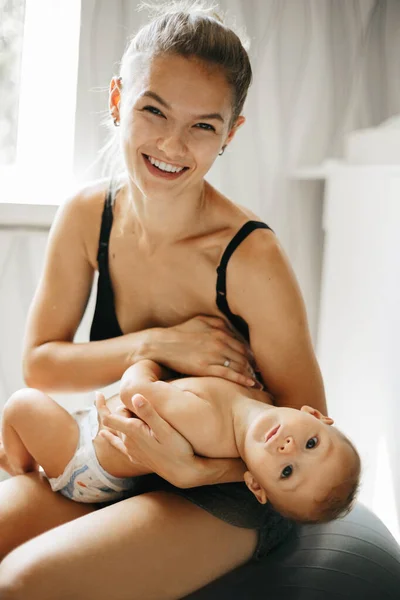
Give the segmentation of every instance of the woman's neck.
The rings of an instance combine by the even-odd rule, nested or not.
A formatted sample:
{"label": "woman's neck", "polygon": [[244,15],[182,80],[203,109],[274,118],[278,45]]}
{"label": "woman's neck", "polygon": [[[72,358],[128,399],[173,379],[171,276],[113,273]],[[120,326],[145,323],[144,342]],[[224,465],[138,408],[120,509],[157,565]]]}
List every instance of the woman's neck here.
{"label": "woman's neck", "polygon": [[205,225],[207,210],[209,204],[210,188],[209,184],[204,181],[196,188],[183,194],[175,196],[168,194],[165,199],[146,197],[134,183],[129,181],[125,189],[127,210],[129,211],[127,218],[129,225],[138,237],[143,245],[153,248],[172,244],[197,235],[205,230]]}

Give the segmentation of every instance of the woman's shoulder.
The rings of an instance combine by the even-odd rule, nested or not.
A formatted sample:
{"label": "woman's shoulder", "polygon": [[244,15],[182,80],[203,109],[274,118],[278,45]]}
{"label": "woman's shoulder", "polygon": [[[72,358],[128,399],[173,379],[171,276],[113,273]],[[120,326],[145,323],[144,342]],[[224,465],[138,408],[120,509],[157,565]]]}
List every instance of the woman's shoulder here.
{"label": "woman's shoulder", "polygon": [[68,237],[74,235],[76,240],[80,240],[86,249],[88,257],[91,263],[96,264],[97,249],[102,213],[109,185],[109,181],[105,179],[87,182],[73,190],[69,195],[61,204],[52,227],[53,235],[59,235]]}
{"label": "woman's shoulder", "polygon": [[72,214],[78,213],[80,219],[86,215],[94,216],[92,214],[100,211],[102,211],[107,193],[110,185],[108,179],[99,179],[94,181],[86,182],[72,191],[62,204],[61,209]]}
{"label": "woman's shoulder", "polygon": [[[244,316],[243,305],[256,306],[258,311],[264,302],[264,309],[268,290],[275,289],[275,297],[282,297],[288,294],[293,294],[293,290],[297,286],[294,272],[286,253],[277,236],[273,230],[268,228],[255,228],[249,227],[244,236],[240,235],[236,238],[238,242],[233,244],[233,251],[229,256],[227,286],[230,310],[248,321]],[[256,215],[244,207],[237,206],[243,219],[237,231],[248,221],[264,222]]]}
{"label": "woman's shoulder", "polygon": [[67,229],[73,228],[80,231],[85,240],[90,237],[92,232],[97,237],[101,221],[101,217],[109,185],[109,181],[105,179],[87,182],[72,191],[61,204],[57,213],[54,226],[62,226]]}
{"label": "woman's shoulder", "polygon": [[220,218],[222,218],[231,225],[233,229],[237,228],[241,225],[248,221],[256,221],[261,223],[262,219],[247,207],[229,198],[214,187],[208,182],[206,182],[207,190],[208,195]]}
{"label": "woman's shoulder", "polygon": [[267,228],[254,227],[255,233],[253,233],[253,228],[249,227],[246,235],[235,250],[234,255],[238,257],[241,263],[247,264],[249,261],[260,260],[267,253],[272,253],[279,250],[280,246],[276,236],[269,224],[264,221],[250,209],[231,200],[216,190],[214,190],[218,199],[218,204],[221,210],[225,213],[223,217],[226,223],[229,223],[229,236],[232,240],[247,222],[263,223]]}
{"label": "woman's shoulder", "polygon": [[268,277],[276,274],[281,275],[290,268],[286,255],[275,233],[269,224],[265,222],[249,208],[232,201],[214,188],[216,206],[220,219],[229,224],[225,232],[225,247],[232,241],[246,223],[252,221],[266,224],[269,228],[250,227],[241,235],[236,238],[237,242],[234,247],[229,259],[229,277],[232,288],[236,283],[240,287],[242,283],[252,277],[256,278],[262,273]]}

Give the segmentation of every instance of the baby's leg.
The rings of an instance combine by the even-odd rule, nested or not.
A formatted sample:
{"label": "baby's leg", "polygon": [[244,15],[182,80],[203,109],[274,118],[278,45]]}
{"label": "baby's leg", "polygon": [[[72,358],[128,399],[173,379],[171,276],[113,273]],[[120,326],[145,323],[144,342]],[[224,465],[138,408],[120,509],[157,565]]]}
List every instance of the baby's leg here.
{"label": "baby's leg", "polygon": [[11,475],[15,475],[16,474],[14,470],[11,466],[8,459],[7,455],[5,451],[1,436],[0,437],[0,470],[4,470],[5,471]]}
{"label": "baby's leg", "polygon": [[75,452],[79,439],[79,428],[73,417],[50,397],[36,389],[26,388],[18,391],[11,396],[4,407],[2,427],[2,439],[6,456],[10,467],[14,474],[19,474],[37,469],[38,465],[42,466],[49,478],[58,477],[63,471]]}

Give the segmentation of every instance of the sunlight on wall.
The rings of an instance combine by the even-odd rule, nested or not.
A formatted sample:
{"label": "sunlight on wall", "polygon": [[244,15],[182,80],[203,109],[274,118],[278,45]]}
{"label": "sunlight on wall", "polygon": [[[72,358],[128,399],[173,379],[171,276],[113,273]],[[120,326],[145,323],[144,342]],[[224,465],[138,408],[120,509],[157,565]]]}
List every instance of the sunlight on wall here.
{"label": "sunlight on wall", "polygon": [[387,444],[383,435],[378,442],[377,455],[377,463],[378,467],[376,471],[376,477],[371,508],[382,520],[399,543],[400,541],[400,532],[399,523],[397,518],[395,496],[393,485],[393,477],[391,471]]}

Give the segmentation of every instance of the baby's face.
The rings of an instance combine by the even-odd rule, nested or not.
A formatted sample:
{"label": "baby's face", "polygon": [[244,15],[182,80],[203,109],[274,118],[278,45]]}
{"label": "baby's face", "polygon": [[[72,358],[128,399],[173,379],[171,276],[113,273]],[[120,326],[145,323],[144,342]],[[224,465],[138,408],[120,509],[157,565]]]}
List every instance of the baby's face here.
{"label": "baby's face", "polygon": [[246,463],[249,470],[245,477],[246,482],[260,502],[269,501],[282,510],[293,511],[306,519],[310,517],[315,502],[325,497],[334,483],[346,477],[347,468],[353,459],[353,450],[343,439],[338,431],[332,427],[333,421],[312,408],[304,406],[300,411],[288,408],[276,408],[266,412],[249,431],[246,443]]}

